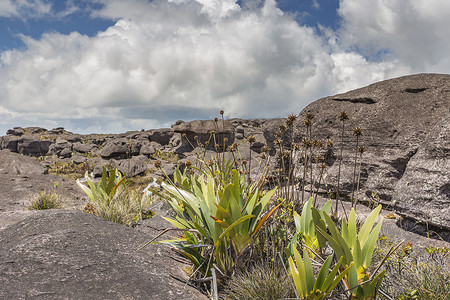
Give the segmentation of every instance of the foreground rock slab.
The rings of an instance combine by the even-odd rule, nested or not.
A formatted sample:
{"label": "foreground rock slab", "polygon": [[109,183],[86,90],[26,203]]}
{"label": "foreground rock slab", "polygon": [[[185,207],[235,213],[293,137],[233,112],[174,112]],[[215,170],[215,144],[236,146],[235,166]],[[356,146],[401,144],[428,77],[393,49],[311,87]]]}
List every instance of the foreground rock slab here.
{"label": "foreground rock slab", "polygon": [[148,235],[138,230],[113,223],[89,214],[73,210],[51,210],[38,213],[0,231],[0,299],[176,299],[206,299],[208,298],[189,285],[185,285],[186,276],[182,269],[186,267],[168,247],[161,245],[153,245],[139,252],[134,251],[149,239]]}

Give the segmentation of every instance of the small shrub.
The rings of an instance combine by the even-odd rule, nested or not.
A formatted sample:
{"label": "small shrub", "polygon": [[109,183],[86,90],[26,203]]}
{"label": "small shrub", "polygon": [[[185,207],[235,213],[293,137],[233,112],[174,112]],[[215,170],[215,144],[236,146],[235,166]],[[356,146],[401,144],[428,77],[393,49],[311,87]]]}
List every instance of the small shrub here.
{"label": "small shrub", "polygon": [[62,208],[62,202],[60,196],[56,193],[57,192],[44,190],[32,196],[30,203],[27,207],[30,210],[36,210],[53,209]]}
{"label": "small shrub", "polygon": [[82,190],[88,195],[92,202],[87,204],[84,211],[104,218],[110,221],[124,225],[130,226],[137,223],[141,219],[147,218],[151,217],[153,212],[147,209],[151,202],[151,198],[144,193],[130,190],[128,186],[126,178],[116,169],[108,171],[103,167],[102,179],[96,184],[90,179],[86,172],[85,177],[87,185],[82,183],[77,179],[77,183]]}
{"label": "small shrub", "polygon": [[223,293],[221,295],[221,299],[226,300],[251,300],[255,299],[268,300],[295,298],[295,293],[290,280],[284,271],[282,266],[275,267],[270,264],[257,264],[257,265],[248,270],[243,270],[239,271],[228,281]]}
{"label": "small shrub", "polygon": [[[404,244],[398,252],[385,262],[386,275],[381,288],[388,294],[396,299],[450,299],[450,264],[448,263],[450,254],[444,250],[447,248],[435,248],[432,254],[429,253],[429,248],[424,249],[431,255],[428,258],[415,252],[415,247],[409,242]],[[388,239],[383,239],[377,249],[378,254],[378,258],[385,253],[387,248],[392,242]]]}

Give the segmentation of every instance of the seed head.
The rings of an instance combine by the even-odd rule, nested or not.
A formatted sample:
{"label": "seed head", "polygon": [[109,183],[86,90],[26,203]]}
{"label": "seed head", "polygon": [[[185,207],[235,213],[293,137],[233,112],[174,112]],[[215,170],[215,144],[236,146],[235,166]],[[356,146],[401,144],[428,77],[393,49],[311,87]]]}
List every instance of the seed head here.
{"label": "seed head", "polygon": [[246,165],[248,163],[247,160],[243,160],[242,163],[244,165]]}
{"label": "seed head", "polygon": [[362,129],[360,127],[356,127],[353,131],[353,135],[354,135],[358,137],[362,135],[363,133]]}
{"label": "seed head", "polygon": [[190,167],[192,164],[190,160],[188,160],[185,162],[185,166],[187,167]]}
{"label": "seed head", "polygon": [[248,141],[251,145],[252,144],[256,141],[256,139],[253,135],[248,137]]}
{"label": "seed head", "polygon": [[205,144],[206,146],[209,145],[210,142],[209,141],[205,141]]}
{"label": "seed head", "polygon": [[224,110],[220,110],[220,115],[223,115],[224,114]]}
{"label": "seed head", "polygon": [[276,144],[281,144],[283,142],[282,139],[278,138],[273,142]]}
{"label": "seed head", "polygon": [[307,118],[306,118],[304,122],[304,124],[307,128],[308,127],[312,126],[312,120]]}
{"label": "seed head", "polygon": [[323,143],[322,141],[314,140],[313,142],[313,146],[317,148],[321,148],[323,147]]}
{"label": "seed head", "polygon": [[344,111],[342,111],[339,115],[339,117],[340,121],[344,121],[349,119],[348,114]]}
{"label": "seed head", "polygon": [[310,113],[307,113],[306,115],[306,119],[312,120],[314,118],[314,114]]}
{"label": "seed head", "polygon": [[295,151],[299,151],[300,149],[300,145],[296,143],[295,145],[294,143],[294,149]]}
{"label": "seed head", "polygon": [[225,137],[223,140],[224,143],[226,144],[228,142],[228,138]]}
{"label": "seed head", "polygon": [[312,142],[310,140],[304,139],[303,138],[302,143],[305,148],[310,148],[312,146]]}
{"label": "seed head", "polygon": [[266,159],[267,158],[266,153],[261,153],[260,156],[261,159]]}
{"label": "seed head", "polygon": [[182,137],[186,137],[186,133],[184,133],[183,132]]}
{"label": "seed head", "polygon": [[285,158],[291,157],[290,156],[290,151],[286,150],[286,152],[285,150],[283,154]]}
{"label": "seed head", "polygon": [[279,131],[282,132],[286,131],[287,129],[286,125],[283,123],[279,125]]}
{"label": "seed head", "polygon": [[316,162],[323,162],[324,161],[324,157],[321,155],[317,155],[316,158]]}
{"label": "seed head", "polygon": [[154,166],[157,168],[160,168],[161,166],[161,161],[158,160],[154,162]]}
{"label": "seed head", "polygon": [[365,151],[366,153],[366,147],[363,145],[357,147],[359,148],[357,149],[358,153],[363,154]]}
{"label": "seed head", "polygon": [[333,144],[331,140],[327,140],[326,146],[328,147],[326,148],[333,148]]}
{"label": "seed head", "polygon": [[197,140],[198,138],[198,136],[194,136],[194,140]]}
{"label": "seed head", "polygon": [[292,114],[291,114],[287,117],[286,121],[286,125],[290,127],[291,125],[292,127],[296,119],[296,115]]}
{"label": "seed head", "polygon": [[212,135],[213,135],[217,132],[215,130],[211,130],[210,133]]}
{"label": "seed head", "polygon": [[218,118],[216,118],[218,117],[214,118],[214,122],[217,123],[218,122]]}

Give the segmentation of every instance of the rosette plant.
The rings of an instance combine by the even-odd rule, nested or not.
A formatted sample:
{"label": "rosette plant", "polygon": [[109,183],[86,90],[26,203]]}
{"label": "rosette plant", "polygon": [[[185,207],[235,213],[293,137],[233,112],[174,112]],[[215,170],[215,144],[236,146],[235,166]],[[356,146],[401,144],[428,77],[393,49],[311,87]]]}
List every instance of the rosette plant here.
{"label": "rosette plant", "polygon": [[169,202],[175,213],[175,218],[165,218],[184,233],[179,238],[163,241],[174,246],[176,250],[193,263],[196,269],[206,276],[210,275],[213,265],[222,275],[229,275],[235,266],[245,261],[246,254],[250,252],[254,238],[260,228],[279,206],[281,203],[268,212],[266,208],[276,189],[265,192],[261,190],[259,186],[255,184],[249,188],[243,186],[246,181],[242,180],[240,173],[235,169],[230,170],[230,183],[218,178],[225,178],[217,172],[204,172],[199,175],[194,173],[190,175],[177,169],[174,176],[175,180],[161,183],[162,191],[152,191]]}

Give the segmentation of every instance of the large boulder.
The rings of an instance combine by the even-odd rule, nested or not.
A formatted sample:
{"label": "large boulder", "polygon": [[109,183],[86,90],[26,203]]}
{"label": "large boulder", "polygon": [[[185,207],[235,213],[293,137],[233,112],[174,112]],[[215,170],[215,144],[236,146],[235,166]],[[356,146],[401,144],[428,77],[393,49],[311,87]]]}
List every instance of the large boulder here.
{"label": "large boulder", "polygon": [[180,262],[166,245],[152,245],[139,252],[135,250],[151,238],[147,234],[135,229],[119,225],[89,214],[74,210],[52,210],[40,212],[0,231],[0,299],[24,299],[41,297],[47,299],[209,299],[185,283],[187,275],[181,270],[188,265]]}
{"label": "large boulder", "polygon": [[7,150],[0,150],[0,174],[5,174],[26,176],[33,175],[42,175],[47,173],[47,169],[35,159],[31,157],[24,156]]}
{"label": "large boulder", "polygon": [[312,135],[314,139],[326,140],[330,139],[334,142],[333,159],[329,161],[328,177],[323,187],[333,191],[337,183],[340,141],[342,124],[338,117],[342,111],[346,111],[350,118],[345,123],[345,132],[343,148],[343,158],[340,183],[340,193],[347,197],[351,195],[353,177],[355,150],[355,138],[351,131],[356,127],[362,127],[363,133],[359,143],[365,146],[367,151],[363,155],[361,173],[360,192],[355,195],[359,200],[378,201],[404,212],[405,216],[420,220],[436,226],[450,228],[450,221],[447,210],[438,208],[450,207],[450,201],[445,180],[448,184],[448,143],[450,139],[448,132],[448,117],[450,106],[450,75],[418,74],[384,81],[362,88],[345,93],[320,99],[306,107],[300,114],[296,124],[297,135],[301,138],[306,136],[306,130],[303,124],[307,113],[314,113]]}

